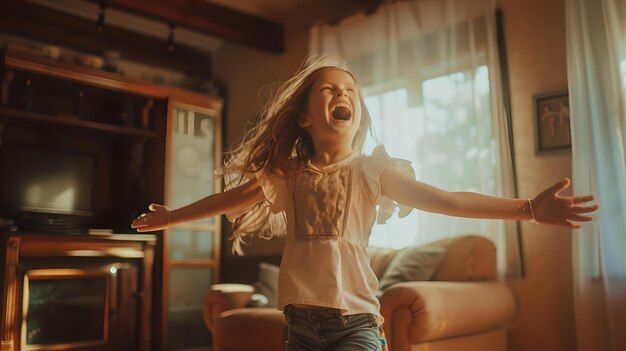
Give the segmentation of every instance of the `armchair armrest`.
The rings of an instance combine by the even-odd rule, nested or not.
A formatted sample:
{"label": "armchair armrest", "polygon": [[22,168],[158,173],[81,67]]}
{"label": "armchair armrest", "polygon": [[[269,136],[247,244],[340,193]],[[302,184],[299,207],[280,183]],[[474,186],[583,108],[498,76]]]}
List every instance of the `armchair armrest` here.
{"label": "armchair armrest", "polygon": [[[510,290],[505,284],[497,282],[406,282],[394,285],[385,291],[380,300],[381,304],[381,312],[386,320],[384,326],[386,334],[390,342],[390,349],[407,349],[408,345],[465,335],[475,334],[498,329],[507,325],[513,321],[516,311],[516,303],[513,295]],[[396,329],[391,331],[391,325]]]}
{"label": "armchair armrest", "polygon": [[256,289],[253,286],[244,284],[215,284],[207,294],[204,301],[203,316],[206,327],[213,332],[215,331],[216,323],[221,313],[224,311],[232,309],[245,307]]}

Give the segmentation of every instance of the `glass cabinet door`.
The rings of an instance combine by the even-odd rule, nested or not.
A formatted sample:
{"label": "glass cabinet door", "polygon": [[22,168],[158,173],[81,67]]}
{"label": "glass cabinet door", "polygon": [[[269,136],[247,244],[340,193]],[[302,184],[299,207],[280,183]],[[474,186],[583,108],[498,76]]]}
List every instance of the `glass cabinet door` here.
{"label": "glass cabinet door", "polygon": [[[171,146],[170,171],[171,171],[169,200],[172,207],[177,208],[189,204],[215,192],[216,186],[220,179],[215,176],[216,162],[216,121],[213,115],[178,107],[174,107],[173,126],[172,124],[173,135]],[[214,217],[199,221],[199,223],[213,223]]]}
{"label": "glass cabinet door", "polygon": [[[164,240],[163,261],[164,282],[163,291],[163,315],[166,332],[165,347],[169,350],[188,350],[209,349],[211,345],[211,336],[203,321],[203,305],[205,296],[212,284],[217,283],[219,268],[220,228],[219,218],[211,217],[191,222],[175,225],[165,232]],[[214,173],[221,161],[220,138],[221,134],[219,117],[215,111],[172,102],[170,113],[169,135],[167,155],[166,204],[172,208],[177,208],[187,205],[217,192],[221,191],[221,179]]]}

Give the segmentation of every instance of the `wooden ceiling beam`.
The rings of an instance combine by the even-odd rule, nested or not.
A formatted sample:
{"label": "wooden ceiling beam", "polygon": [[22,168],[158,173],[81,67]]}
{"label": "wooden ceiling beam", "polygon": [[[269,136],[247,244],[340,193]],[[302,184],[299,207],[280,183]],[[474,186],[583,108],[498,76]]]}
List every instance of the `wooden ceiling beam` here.
{"label": "wooden ceiling beam", "polygon": [[370,14],[376,12],[378,8],[383,2],[383,0],[357,0],[356,2],[363,7],[364,10],[366,14]]}
{"label": "wooden ceiling beam", "polygon": [[[202,0],[105,0],[106,6],[168,23],[175,22],[177,27],[182,27],[196,31],[272,53],[282,53],[284,49],[284,30],[282,25],[265,19],[234,10],[220,5]],[[102,0],[88,0],[100,4]]]}
{"label": "wooden ceiling beam", "polygon": [[123,59],[139,62],[154,66],[162,67],[191,74],[210,77],[212,73],[211,66],[211,57],[207,54],[193,48],[177,45],[173,51],[169,53],[166,41],[144,36],[117,28],[108,27],[103,31],[98,31],[96,23],[28,3],[24,1],[17,1],[0,5],[0,31],[56,45],[74,48],[91,54],[100,55],[107,50],[112,50],[120,52]]}

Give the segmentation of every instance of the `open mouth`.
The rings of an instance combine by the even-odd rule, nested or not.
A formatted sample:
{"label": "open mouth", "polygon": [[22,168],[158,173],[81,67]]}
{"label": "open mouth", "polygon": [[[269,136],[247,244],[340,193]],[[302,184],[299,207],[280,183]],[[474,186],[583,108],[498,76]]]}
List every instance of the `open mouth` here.
{"label": "open mouth", "polygon": [[339,103],[332,109],[331,113],[331,117],[336,120],[340,120],[345,121],[350,120],[352,113],[351,109],[350,109],[349,105],[343,103]]}

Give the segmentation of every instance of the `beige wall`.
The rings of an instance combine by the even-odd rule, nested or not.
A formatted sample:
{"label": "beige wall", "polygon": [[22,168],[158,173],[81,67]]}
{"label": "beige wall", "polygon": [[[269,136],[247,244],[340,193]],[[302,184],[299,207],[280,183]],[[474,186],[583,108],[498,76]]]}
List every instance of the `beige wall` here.
{"label": "beige wall", "polygon": [[[286,37],[286,49],[284,53],[279,55],[265,53],[230,43],[224,43],[214,57],[214,70],[217,79],[224,83],[228,96],[227,101],[226,114],[224,119],[226,128],[225,144],[229,146],[238,141],[242,136],[247,123],[252,121],[271,89],[271,84],[290,78],[303,61],[308,51],[308,31],[302,31],[287,33]],[[261,239],[251,241],[249,246],[245,249],[247,257],[254,256],[280,255],[282,251],[282,240],[276,240],[269,241]],[[224,237],[230,236],[230,226],[225,226]],[[231,253],[225,251],[226,256]]]}
{"label": "beige wall", "polygon": [[[500,0],[499,4],[503,11],[509,69],[515,149],[520,196],[529,197],[566,176],[571,177],[571,154],[569,150],[535,155],[535,143],[532,95],[567,89],[565,42],[564,0]],[[510,333],[510,351],[530,350],[575,350],[575,334],[572,288],[571,245],[571,234],[570,230],[522,223],[522,236],[526,275],[523,279],[515,279],[508,282],[519,299],[520,314]],[[307,35],[304,31],[288,35],[286,53],[282,55],[270,55],[226,43],[215,58],[216,75],[225,82],[229,93],[227,121],[228,127],[227,141],[232,142],[241,136],[245,121],[250,119],[259,106],[258,91],[261,86],[288,77],[297,67],[306,53]],[[272,250],[261,247],[259,251]]]}
{"label": "beige wall", "polygon": [[292,33],[288,33],[286,37],[286,49],[284,53],[279,55],[265,53],[258,50],[248,48],[235,44],[225,42],[214,56],[214,69],[216,77],[225,84],[228,94],[228,109],[226,118],[227,128],[226,142],[230,145],[242,136],[246,122],[251,120],[262,104],[263,93],[269,89],[269,84],[290,78],[300,65],[308,50],[308,31],[299,31]]}
{"label": "beige wall", "polygon": [[[567,73],[566,62],[564,0],[501,0],[500,5],[503,12],[509,69],[515,149],[519,195],[523,197],[532,196],[566,176],[571,177],[571,149],[539,155],[535,154],[535,144],[532,96],[540,93],[567,90]],[[510,286],[516,291],[521,309],[518,321],[510,333],[510,351],[525,350],[575,350],[575,332],[572,281],[571,248],[571,230],[522,223],[523,254],[525,261],[526,276],[522,279],[510,280]]]}

